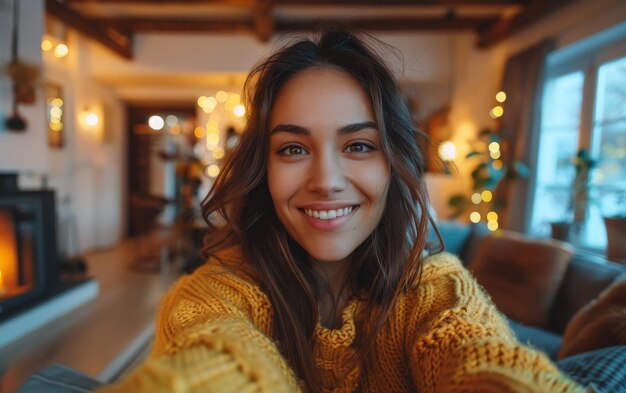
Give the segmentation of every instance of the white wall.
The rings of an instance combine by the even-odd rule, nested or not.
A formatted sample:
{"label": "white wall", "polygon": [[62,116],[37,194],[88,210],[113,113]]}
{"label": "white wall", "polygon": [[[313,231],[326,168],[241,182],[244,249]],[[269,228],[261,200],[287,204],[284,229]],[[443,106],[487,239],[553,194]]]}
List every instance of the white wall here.
{"label": "white wall", "polygon": [[[12,83],[3,70],[11,60],[11,40],[13,25],[13,12],[11,0],[0,0],[0,71],[0,116],[0,172],[16,171],[42,173],[47,169],[47,138],[44,115],[45,110],[42,90],[37,88],[37,98],[35,103],[31,105],[20,105],[18,111],[26,121],[27,129],[21,132],[11,132],[6,129],[5,124],[6,118],[12,114]],[[18,55],[21,60],[31,65],[42,67],[40,40],[43,30],[44,7],[43,0],[23,0],[19,2],[21,11],[19,20],[18,47]]]}
{"label": "white wall", "polygon": [[[62,220],[62,228],[71,241],[65,245],[70,253],[110,246],[120,240],[123,234],[125,175],[126,116],[124,106],[111,89],[94,81],[89,72],[89,48],[91,44],[84,38],[71,32],[68,36],[69,56],[64,59],[55,59],[47,53],[44,57],[46,68],[46,80],[62,87],[65,105],[65,146],[60,149],[50,149],[49,165],[50,184],[56,191],[61,202],[59,207]],[[80,117],[85,110],[93,111],[99,115],[101,121],[97,127],[87,127]]]}

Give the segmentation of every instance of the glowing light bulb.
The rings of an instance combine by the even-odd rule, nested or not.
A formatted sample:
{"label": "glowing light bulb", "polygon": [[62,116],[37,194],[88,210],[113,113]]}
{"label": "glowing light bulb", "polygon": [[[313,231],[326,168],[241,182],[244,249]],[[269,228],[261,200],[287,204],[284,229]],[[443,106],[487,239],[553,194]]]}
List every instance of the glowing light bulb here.
{"label": "glowing light bulb", "polygon": [[482,200],[481,194],[479,193],[473,193],[471,197],[471,201],[475,204],[480,204]]}
{"label": "glowing light bulb", "polygon": [[220,170],[218,166],[214,164],[213,164],[209,166],[206,171],[208,175],[209,176],[213,178],[217,176],[219,174]]}
{"label": "glowing light bulb", "polygon": [[165,123],[162,117],[157,115],[154,115],[149,118],[148,123],[148,124],[152,129],[156,131],[161,130],[164,126]]}
{"label": "glowing light bulb", "polygon": [[233,113],[236,117],[240,118],[244,116],[245,114],[245,109],[244,105],[240,104],[237,104],[233,109]]}
{"label": "glowing light bulb", "polygon": [[91,112],[87,114],[85,118],[85,122],[87,126],[92,127],[96,126],[99,122],[99,118],[98,115],[92,112]]}
{"label": "glowing light bulb", "polygon": [[42,50],[47,52],[51,50],[53,46],[52,42],[48,39],[44,39],[43,41],[42,39],[41,48]]}
{"label": "glowing light bulb", "polygon": [[475,211],[470,214],[470,221],[474,223],[479,223],[481,218],[480,213],[479,213]]}
{"label": "glowing light bulb", "polygon": [[62,44],[58,44],[54,50],[54,56],[58,58],[62,58],[68,55],[69,51],[69,49],[66,45],[61,43]]}
{"label": "glowing light bulb", "polygon": [[454,143],[450,141],[446,141],[442,143],[441,143],[438,148],[438,154],[442,160],[447,161],[451,161],[455,160],[456,156],[456,147]]}

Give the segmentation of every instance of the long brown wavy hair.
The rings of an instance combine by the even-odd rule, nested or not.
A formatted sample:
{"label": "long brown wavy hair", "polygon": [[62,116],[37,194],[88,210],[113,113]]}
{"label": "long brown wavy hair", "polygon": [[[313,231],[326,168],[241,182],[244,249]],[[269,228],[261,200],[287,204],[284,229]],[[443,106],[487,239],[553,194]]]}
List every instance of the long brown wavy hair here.
{"label": "long brown wavy hair", "polygon": [[302,38],[277,51],[252,69],[244,87],[244,97],[248,115],[247,124],[238,144],[225,160],[220,173],[202,205],[203,216],[208,222],[211,215],[217,216],[225,223],[216,228],[220,236],[213,235],[205,250],[205,255],[213,255],[226,246],[239,245],[245,259],[257,272],[262,288],[270,299],[273,309],[273,337],[281,352],[295,372],[313,392],[321,389],[318,374],[313,362],[311,341],[318,318],[319,292],[328,288],[314,271],[306,252],[291,238],[275,213],[267,183],[270,115],[276,97],[286,82],[296,74],[312,68],[330,68],[340,70],[353,77],[362,87],[370,98],[380,134],[382,149],[391,168],[391,178],[384,212],[379,224],[367,239],[352,252],[349,263],[346,288],[353,295],[363,295],[369,317],[366,331],[359,332],[355,362],[367,360],[376,337],[387,321],[394,303],[398,296],[419,280],[429,221],[427,193],[424,180],[424,157],[418,146],[418,138],[422,137],[414,125],[409,108],[391,72],[369,43],[353,34],[339,29],[326,29],[316,38]]}

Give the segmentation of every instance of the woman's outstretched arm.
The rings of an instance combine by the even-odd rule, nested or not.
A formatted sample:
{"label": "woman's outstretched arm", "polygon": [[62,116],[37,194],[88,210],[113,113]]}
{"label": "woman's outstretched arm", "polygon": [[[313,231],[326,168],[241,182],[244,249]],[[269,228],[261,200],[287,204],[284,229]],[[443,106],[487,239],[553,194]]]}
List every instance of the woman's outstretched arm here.
{"label": "woman's outstretched arm", "polygon": [[200,268],[191,276],[182,278],[168,294],[161,304],[152,354],[148,360],[117,385],[106,387],[98,391],[104,393],[131,392],[291,392],[299,390],[297,379],[268,335],[271,321],[271,312],[267,298],[255,285],[214,262]]}
{"label": "woman's outstretched arm", "polygon": [[419,289],[420,296],[414,297],[428,303],[425,313],[413,316],[413,330],[409,334],[411,369],[415,384],[420,392],[580,392],[585,391],[560,372],[544,354],[520,344],[485,292],[454,256],[445,253],[430,258],[425,267],[423,279]]}

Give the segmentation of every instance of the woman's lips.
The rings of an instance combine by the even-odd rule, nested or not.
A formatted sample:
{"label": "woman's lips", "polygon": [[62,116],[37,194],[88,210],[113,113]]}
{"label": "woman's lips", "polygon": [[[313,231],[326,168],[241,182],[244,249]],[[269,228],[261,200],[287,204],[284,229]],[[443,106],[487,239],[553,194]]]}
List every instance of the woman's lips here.
{"label": "woman's lips", "polygon": [[314,229],[322,231],[332,231],[337,229],[350,219],[358,208],[358,205],[352,205],[333,209],[317,209],[301,208],[299,209],[305,219]]}

